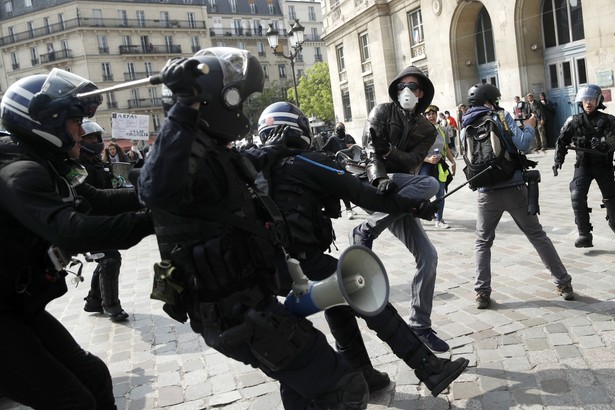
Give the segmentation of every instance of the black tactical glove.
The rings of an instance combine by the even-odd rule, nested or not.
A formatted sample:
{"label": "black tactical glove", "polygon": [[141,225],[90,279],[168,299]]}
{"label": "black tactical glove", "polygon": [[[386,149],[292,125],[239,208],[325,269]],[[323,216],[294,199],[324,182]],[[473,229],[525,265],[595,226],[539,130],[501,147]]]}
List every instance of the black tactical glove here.
{"label": "black tactical glove", "polygon": [[418,217],[424,220],[430,221],[434,219],[435,213],[437,212],[439,205],[439,201],[430,202],[429,200],[423,199],[419,199],[421,200],[416,200],[416,204],[413,206],[413,210],[411,212],[413,216]]}
{"label": "black tactical glove", "polygon": [[285,140],[291,127],[287,125],[278,125],[272,132],[261,148],[262,150],[266,151],[271,163],[275,163],[280,159],[299,154],[303,152],[301,149],[288,147]]}
{"label": "black tactical glove", "polygon": [[558,176],[558,170],[561,169],[562,165],[563,164],[557,161],[553,164],[552,168],[554,177],[555,176]]}
{"label": "black tactical glove", "polygon": [[607,152],[609,148],[608,144],[604,141],[602,141],[598,138],[594,136],[591,140],[591,148],[598,151],[603,152]]}
{"label": "black tactical glove", "polygon": [[386,178],[380,178],[377,182],[377,189],[379,194],[395,193],[399,190],[398,189],[397,185],[390,179]]}
{"label": "black tactical glove", "polygon": [[160,74],[163,83],[180,99],[194,97],[198,92],[198,85],[196,79],[198,72],[197,67],[199,63],[197,60],[182,58],[176,58],[168,61],[166,66],[162,70]]}
{"label": "black tactical glove", "polygon": [[389,154],[391,150],[391,147],[388,136],[381,133],[377,134],[376,130],[372,128],[369,128],[370,135],[373,148],[376,155],[381,157]]}

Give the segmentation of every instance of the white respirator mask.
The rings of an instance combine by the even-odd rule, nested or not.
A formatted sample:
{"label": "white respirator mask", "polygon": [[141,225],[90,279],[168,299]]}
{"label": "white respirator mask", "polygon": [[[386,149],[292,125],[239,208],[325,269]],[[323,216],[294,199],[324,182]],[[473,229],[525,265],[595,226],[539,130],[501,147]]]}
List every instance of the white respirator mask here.
{"label": "white respirator mask", "polygon": [[418,99],[414,93],[410,89],[406,87],[400,92],[398,96],[398,100],[400,104],[403,109],[408,111],[413,112],[418,102]]}

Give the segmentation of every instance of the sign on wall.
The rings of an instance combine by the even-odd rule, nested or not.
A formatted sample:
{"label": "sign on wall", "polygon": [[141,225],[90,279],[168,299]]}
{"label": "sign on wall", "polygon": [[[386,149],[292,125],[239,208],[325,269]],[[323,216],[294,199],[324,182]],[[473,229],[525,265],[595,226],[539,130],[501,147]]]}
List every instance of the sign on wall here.
{"label": "sign on wall", "polygon": [[150,135],[149,130],[149,115],[126,114],[120,113],[112,113],[112,119],[111,123],[112,133],[112,138],[119,139],[144,140],[148,140]]}

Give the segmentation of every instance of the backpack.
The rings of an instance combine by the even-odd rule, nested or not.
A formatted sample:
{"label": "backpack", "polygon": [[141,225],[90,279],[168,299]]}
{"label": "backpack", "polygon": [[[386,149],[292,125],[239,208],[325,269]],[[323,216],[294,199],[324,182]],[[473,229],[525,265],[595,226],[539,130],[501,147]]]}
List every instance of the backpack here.
{"label": "backpack", "polygon": [[[490,113],[479,118],[465,128],[465,138],[462,144],[462,153],[466,166],[463,170],[469,182],[470,188],[474,190],[478,188],[491,186],[497,183],[505,181],[513,177],[515,171],[522,168],[521,153],[514,154],[508,153],[508,142]],[[498,114],[506,131],[510,132],[502,111]],[[484,172],[489,166],[492,166],[488,171]]]}

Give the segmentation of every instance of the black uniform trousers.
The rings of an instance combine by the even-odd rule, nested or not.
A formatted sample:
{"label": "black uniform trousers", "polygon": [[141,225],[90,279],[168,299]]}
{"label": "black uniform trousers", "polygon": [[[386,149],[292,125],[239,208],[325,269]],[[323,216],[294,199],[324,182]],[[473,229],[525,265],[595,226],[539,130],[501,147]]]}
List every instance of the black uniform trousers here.
{"label": "black uniform trousers", "polygon": [[43,310],[26,319],[23,315],[11,312],[0,312],[0,319],[0,393],[13,400],[36,409],[107,410],[116,409],[113,393],[111,376],[106,365],[97,357],[82,349],[64,326],[48,312]]}
{"label": "black uniform trousers", "polygon": [[574,170],[573,178],[569,186],[570,191],[573,198],[573,209],[575,206],[576,198],[578,202],[586,204],[589,190],[592,180],[595,180],[601,192],[603,199],[615,198],[615,183],[613,171],[610,166],[594,166],[590,167],[582,166],[577,166]]}

